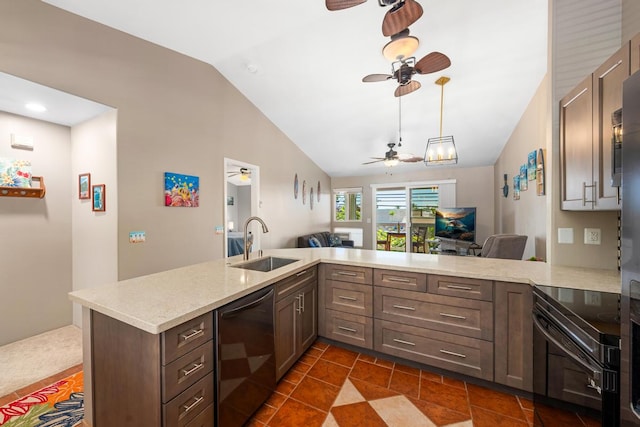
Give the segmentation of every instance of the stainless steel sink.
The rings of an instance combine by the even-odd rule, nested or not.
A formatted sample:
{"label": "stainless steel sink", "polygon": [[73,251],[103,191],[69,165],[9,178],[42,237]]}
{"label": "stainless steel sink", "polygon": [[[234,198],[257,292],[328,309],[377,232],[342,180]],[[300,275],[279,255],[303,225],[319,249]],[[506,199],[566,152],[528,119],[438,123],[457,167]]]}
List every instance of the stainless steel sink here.
{"label": "stainless steel sink", "polygon": [[284,258],[269,256],[233,265],[231,267],[246,269],[257,271],[268,272],[282,267],[300,260],[296,259]]}

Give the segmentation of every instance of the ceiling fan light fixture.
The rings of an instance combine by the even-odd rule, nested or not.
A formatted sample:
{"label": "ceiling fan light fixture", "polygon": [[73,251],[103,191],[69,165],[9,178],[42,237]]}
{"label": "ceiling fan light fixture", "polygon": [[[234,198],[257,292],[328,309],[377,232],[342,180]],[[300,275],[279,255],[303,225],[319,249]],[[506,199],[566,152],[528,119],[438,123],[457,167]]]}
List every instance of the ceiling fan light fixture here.
{"label": "ceiling fan light fixture", "polygon": [[391,167],[396,166],[399,162],[400,161],[396,158],[393,158],[389,159],[385,159],[384,161],[384,165],[387,167]]}
{"label": "ceiling fan light fixture", "polygon": [[384,46],[382,52],[385,58],[390,61],[398,61],[412,56],[419,46],[419,40],[417,37],[411,36],[407,32],[402,32],[395,36],[391,36],[391,41]]}

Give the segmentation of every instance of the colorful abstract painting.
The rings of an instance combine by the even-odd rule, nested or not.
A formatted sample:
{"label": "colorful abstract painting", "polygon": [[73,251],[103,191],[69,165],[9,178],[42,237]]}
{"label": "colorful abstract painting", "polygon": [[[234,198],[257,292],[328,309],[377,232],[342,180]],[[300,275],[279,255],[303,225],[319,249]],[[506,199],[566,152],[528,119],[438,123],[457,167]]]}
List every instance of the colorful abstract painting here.
{"label": "colorful abstract painting", "polygon": [[26,160],[19,160],[0,158],[0,186],[7,187],[14,187],[27,188],[31,187],[32,176],[31,171],[31,162]]}
{"label": "colorful abstract painting", "polygon": [[83,372],[81,371],[64,379],[10,403],[0,407],[0,426],[5,427],[72,427],[82,420],[84,416]]}
{"label": "colorful abstract painting", "polygon": [[164,190],[165,206],[180,207],[199,207],[199,177],[187,175],[165,172],[165,185]]}

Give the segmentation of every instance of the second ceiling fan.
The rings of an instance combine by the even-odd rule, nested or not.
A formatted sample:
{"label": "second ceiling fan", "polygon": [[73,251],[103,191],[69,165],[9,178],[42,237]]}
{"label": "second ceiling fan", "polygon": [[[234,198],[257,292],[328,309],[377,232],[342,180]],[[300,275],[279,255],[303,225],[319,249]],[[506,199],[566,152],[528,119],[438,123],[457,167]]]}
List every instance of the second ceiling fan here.
{"label": "second ceiling fan", "polygon": [[[378,4],[382,7],[392,6],[390,10],[386,12],[382,25],[382,32],[384,36],[391,36],[399,33],[418,20],[423,15],[423,10],[419,3],[414,0],[378,0]],[[326,8],[331,11],[339,10],[349,8],[366,2],[366,0],[325,0]]]}

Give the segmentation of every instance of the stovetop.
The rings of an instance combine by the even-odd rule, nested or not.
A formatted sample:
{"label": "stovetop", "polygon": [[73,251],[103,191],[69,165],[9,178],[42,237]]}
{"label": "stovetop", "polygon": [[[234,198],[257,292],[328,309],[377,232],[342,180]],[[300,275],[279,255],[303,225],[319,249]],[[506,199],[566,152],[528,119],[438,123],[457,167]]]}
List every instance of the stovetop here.
{"label": "stovetop", "polygon": [[537,297],[541,298],[560,312],[568,319],[601,343],[615,342],[620,336],[620,295],[614,293],[567,288],[560,288],[536,285],[533,290]]}

